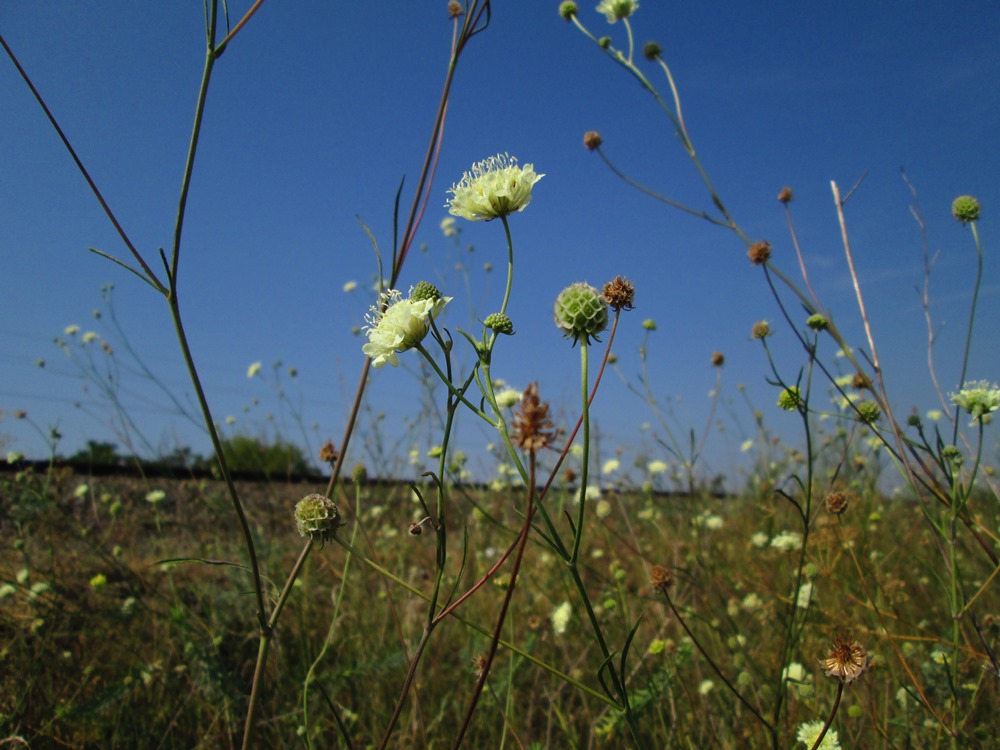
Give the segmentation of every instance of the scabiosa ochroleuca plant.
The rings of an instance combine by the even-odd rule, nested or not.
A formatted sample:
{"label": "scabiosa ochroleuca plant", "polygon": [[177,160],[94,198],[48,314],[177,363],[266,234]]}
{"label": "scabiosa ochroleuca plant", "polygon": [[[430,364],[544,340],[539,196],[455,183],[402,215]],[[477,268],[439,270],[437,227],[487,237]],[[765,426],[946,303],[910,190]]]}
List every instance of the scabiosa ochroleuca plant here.
{"label": "scabiosa ochroleuca plant", "polygon": [[427,282],[420,282],[411,292],[409,297],[404,299],[401,292],[390,289],[380,295],[380,306],[372,306],[368,316],[366,330],[369,341],[362,348],[363,353],[372,358],[372,365],[378,369],[386,364],[398,366],[397,352],[402,352],[419,344],[428,333],[432,321],[452,298],[442,296],[438,290]]}
{"label": "scabiosa ochroleuca plant", "polygon": [[557,327],[564,332],[565,336],[576,342],[582,340],[589,345],[590,340],[605,330],[608,324],[608,303],[604,296],[595,288],[583,282],[579,282],[566,287],[558,296],[555,303],[554,318]]}

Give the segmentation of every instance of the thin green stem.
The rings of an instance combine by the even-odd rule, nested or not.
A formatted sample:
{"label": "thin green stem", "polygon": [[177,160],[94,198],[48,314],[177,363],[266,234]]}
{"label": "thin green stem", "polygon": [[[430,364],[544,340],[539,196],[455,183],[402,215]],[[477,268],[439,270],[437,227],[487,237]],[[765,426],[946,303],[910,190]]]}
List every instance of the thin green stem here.
{"label": "thin green stem", "polygon": [[[983,271],[983,258],[981,244],[975,221],[969,223],[975,243],[977,254],[977,272],[973,292],[969,318],[966,334],[966,340],[962,360],[961,374],[958,383],[959,388],[964,387],[969,359],[971,352],[973,330],[977,304]],[[952,440],[952,444],[956,444],[959,426],[959,413],[960,407],[956,404]]]}

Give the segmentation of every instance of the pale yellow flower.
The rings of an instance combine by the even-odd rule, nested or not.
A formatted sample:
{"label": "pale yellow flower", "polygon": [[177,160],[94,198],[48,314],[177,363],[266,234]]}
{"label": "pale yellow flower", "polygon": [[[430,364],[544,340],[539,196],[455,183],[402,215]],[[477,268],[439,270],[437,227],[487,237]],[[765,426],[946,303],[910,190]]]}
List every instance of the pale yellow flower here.
{"label": "pale yellow flower", "polygon": [[380,302],[387,306],[383,309],[379,306],[372,306],[370,314],[366,318],[368,324],[365,328],[369,340],[362,348],[363,353],[371,357],[374,368],[379,368],[387,364],[398,366],[397,352],[403,352],[420,343],[429,331],[431,322],[452,298],[448,297],[427,298],[416,300],[411,298],[403,299],[399,290],[389,290],[380,294]]}
{"label": "pale yellow flower", "polygon": [[606,16],[608,23],[612,24],[620,20],[628,17],[638,9],[639,3],[635,0],[603,0],[596,6],[596,10]]}
{"label": "pale yellow flower", "polygon": [[567,601],[565,601],[554,609],[551,615],[551,619],[553,630],[556,635],[562,635],[566,632],[572,613],[572,609],[571,604]]}
{"label": "pale yellow flower", "polygon": [[532,186],[545,175],[535,174],[532,164],[526,164],[522,167],[517,165],[517,160],[505,153],[494,156],[473,165],[471,171],[464,174],[461,180],[448,191],[454,195],[446,205],[451,214],[473,221],[488,220],[521,211],[530,203]]}
{"label": "pale yellow flower", "polygon": [[259,374],[262,368],[262,363],[259,361],[253,363],[248,367],[247,372],[247,377],[252,378]]}

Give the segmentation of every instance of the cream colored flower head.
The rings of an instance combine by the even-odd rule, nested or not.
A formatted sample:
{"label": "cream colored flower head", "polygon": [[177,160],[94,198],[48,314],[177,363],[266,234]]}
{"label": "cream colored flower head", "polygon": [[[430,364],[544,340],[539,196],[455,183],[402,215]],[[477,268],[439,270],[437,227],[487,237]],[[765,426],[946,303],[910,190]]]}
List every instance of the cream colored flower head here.
{"label": "cream colored flower head", "polygon": [[972,415],[973,422],[1000,408],[1000,388],[988,381],[967,381],[959,392],[950,394],[951,401]]}
{"label": "cream colored flower head", "polygon": [[609,23],[614,23],[629,16],[638,9],[639,3],[635,0],[602,0],[596,7],[597,11],[605,15]]}
{"label": "cream colored flower head", "polygon": [[364,354],[372,358],[372,366],[379,368],[387,364],[398,366],[397,352],[403,352],[420,343],[429,331],[431,322],[452,298],[439,296],[416,299],[412,297],[404,299],[401,292],[390,289],[380,295],[380,305],[372,306],[365,327],[369,341],[362,348]]}
{"label": "cream colored flower head", "polygon": [[464,173],[462,179],[449,190],[454,195],[446,205],[451,214],[473,221],[489,220],[521,211],[530,203],[532,186],[545,175],[535,173],[532,164],[517,166],[517,159],[505,154],[496,155],[473,165],[471,171]]}

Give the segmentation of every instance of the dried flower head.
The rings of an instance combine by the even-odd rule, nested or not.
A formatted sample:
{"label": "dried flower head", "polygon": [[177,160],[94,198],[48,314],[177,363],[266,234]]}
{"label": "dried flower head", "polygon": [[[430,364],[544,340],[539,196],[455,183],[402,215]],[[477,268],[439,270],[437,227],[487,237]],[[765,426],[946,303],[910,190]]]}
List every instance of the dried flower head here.
{"label": "dried flower head", "polygon": [[609,306],[616,312],[622,309],[629,310],[633,309],[635,291],[634,286],[631,282],[621,276],[617,276],[616,278],[608,282],[603,286],[602,293]]}
{"label": "dried flower head", "polygon": [[871,388],[871,379],[865,374],[861,372],[857,372],[853,375],[851,383],[853,388],[857,390],[863,390]]}
{"label": "dried flower head", "polygon": [[470,172],[465,172],[461,180],[448,191],[454,195],[447,205],[451,214],[473,221],[488,220],[521,211],[530,203],[532,186],[545,175],[535,174],[532,164],[526,164],[522,167],[517,165],[517,160],[505,153],[490,157],[473,165]]}
{"label": "dried flower head", "polygon": [[549,414],[549,405],[539,400],[537,384],[533,383],[524,391],[519,408],[512,420],[513,435],[512,442],[530,453],[535,453],[549,444],[554,438],[553,423]]}
{"label": "dried flower head", "polygon": [[596,6],[596,10],[606,16],[608,23],[613,24],[619,20],[627,18],[639,8],[639,3],[635,0],[603,0]]}
{"label": "dried flower head", "polygon": [[450,18],[456,18],[460,16],[463,11],[461,3],[456,0],[450,0],[448,4],[448,13]]}
{"label": "dried flower head", "polygon": [[837,491],[829,493],[825,500],[825,505],[828,512],[835,515],[841,515],[846,511],[849,505],[849,497],[847,493],[842,491]]}
{"label": "dried flower head", "polygon": [[597,341],[597,335],[606,329],[608,322],[608,303],[604,296],[595,288],[583,282],[579,282],[566,287],[557,297],[554,309],[554,322],[567,338],[573,339],[574,344],[582,340],[584,344],[589,344],[592,337]]}
{"label": "dried flower head", "polygon": [[598,131],[587,131],[583,137],[583,145],[589,150],[594,150],[598,148],[602,145],[603,141],[602,137]]}
{"label": "dried flower head", "polygon": [[711,356],[711,362],[712,366],[717,367],[722,367],[724,363],[725,359],[723,353],[716,351]]}
{"label": "dried flower head", "polygon": [[771,255],[771,244],[765,240],[763,240],[753,244],[749,249],[747,254],[749,258],[754,265],[762,265],[768,261]]}
{"label": "dried flower head", "polygon": [[839,635],[832,642],[822,663],[826,676],[836,679],[846,685],[863,676],[871,667],[871,657],[858,641],[849,639],[845,636]]}
{"label": "dried flower head", "polygon": [[784,204],[788,204],[792,201],[793,197],[792,189],[788,186],[783,186],[779,192],[777,198],[778,201]]}
{"label": "dried flower head", "polygon": [[341,513],[331,499],[319,494],[310,494],[301,499],[295,506],[294,515],[298,531],[303,538],[318,538],[325,541],[333,537],[338,529],[343,523]]}
{"label": "dried flower head", "polygon": [[654,565],[650,571],[650,583],[654,589],[664,593],[673,585],[673,577],[671,571],[667,568],[660,565]]}
{"label": "dried flower head", "polygon": [[972,222],[978,220],[980,213],[980,204],[973,196],[967,195],[958,196],[953,202],[952,207],[952,216],[963,223]]}
{"label": "dried flower head", "polygon": [[771,330],[768,322],[763,320],[754,323],[752,327],[751,334],[753,339],[762,339],[770,335],[771,335]]}
{"label": "dried flower head", "polygon": [[319,458],[321,462],[332,465],[337,461],[338,454],[332,441],[328,439],[321,447],[319,454]]}

